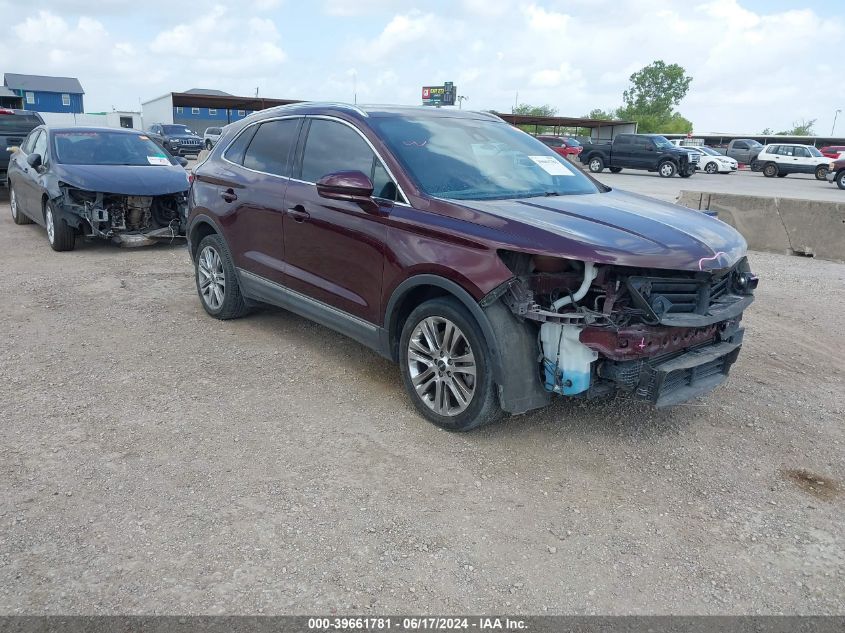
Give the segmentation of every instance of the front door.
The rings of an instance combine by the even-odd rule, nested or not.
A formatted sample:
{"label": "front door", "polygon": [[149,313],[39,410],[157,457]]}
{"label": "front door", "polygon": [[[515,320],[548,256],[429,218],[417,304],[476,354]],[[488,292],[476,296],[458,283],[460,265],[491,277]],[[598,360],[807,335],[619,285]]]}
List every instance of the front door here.
{"label": "front door", "polygon": [[[308,118],[308,128],[300,163],[288,188],[285,200],[286,212],[284,233],[287,287],[371,323],[379,323],[381,311],[380,301],[385,250],[386,220],[396,196],[396,187],[389,179],[383,165],[362,135],[350,124],[336,119]],[[381,209],[365,209],[357,203],[326,199],[318,195],[315,183],[327,174],[341,171],[361,171],[374,181],[374,198]]]}
{"label": "front door", "polygon": [[20,170],[20,175],[15,180],[14,186],[17,206],[26,209],[25,215],[36,219],[39,223],[43,223],[43,217],[41,213],[41,199],[39,181],[39,170],[30,166],[27,161],[27,156],[38,153],[44,162],[47,158],[47,132],[42,129],[33,131],[34,137],[27,138],[21,150],[15,154],[13,158]]}

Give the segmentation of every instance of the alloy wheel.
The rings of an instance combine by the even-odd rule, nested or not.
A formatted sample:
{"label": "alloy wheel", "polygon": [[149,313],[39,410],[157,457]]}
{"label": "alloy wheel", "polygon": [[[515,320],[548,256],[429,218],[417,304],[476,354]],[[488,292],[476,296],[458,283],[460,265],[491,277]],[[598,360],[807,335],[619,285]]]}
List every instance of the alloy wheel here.
{"label": "alloy wheel", "polygon": [[660,175],[664,177],[669,177],[674,175],[674,167],[671,163],[667,162],[660,166]]}
{"label": "alloy wheel", "polygon": [[52,209],[48,206],[45,213],[45,221],[48,238],[50,244],[53,244],[55,240],[55,222],[53,214]]}
{"label": "alloy wheel", "polygon": [[406,352],[411,381],[418,396],[432,411],[442,416],[455,416],[466,410],[475,395],[477,385],[475,355],[465,334],[451,321],[443,317],[431,316],[422,320],[412,331]]}
{"label": "alloy wheel", "polygon": [[211,310],[219,310],[223,303],[225,296],[225,274],[222,259],[216,249],[211,246],[206,246],[202,251],[198,259],[197,271],[198,271],[200,291],[203,300]]}

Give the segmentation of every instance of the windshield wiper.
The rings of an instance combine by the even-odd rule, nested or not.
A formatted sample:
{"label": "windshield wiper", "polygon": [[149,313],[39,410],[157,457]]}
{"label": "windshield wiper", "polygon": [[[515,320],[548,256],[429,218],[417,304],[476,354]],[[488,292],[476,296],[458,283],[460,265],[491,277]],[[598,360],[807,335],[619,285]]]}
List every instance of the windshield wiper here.
{"label": "windshield wiper", "polygon": [[559,192],[553,191],[547,191],[542,194],[546,197],[558,196],[561,195]]}

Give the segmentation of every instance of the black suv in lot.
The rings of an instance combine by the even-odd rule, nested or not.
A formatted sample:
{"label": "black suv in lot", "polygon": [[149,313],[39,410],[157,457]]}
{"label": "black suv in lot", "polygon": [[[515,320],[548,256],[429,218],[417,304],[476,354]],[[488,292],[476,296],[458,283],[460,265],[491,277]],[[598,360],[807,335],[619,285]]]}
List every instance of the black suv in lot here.
{"label": "black suv in lot", "polygon": [[45,122],[37,112],[14,109],[0,108],[0,186],[7,186],[7,173],[11,151],[22,144],[24,139],[32,129]]}
{"label": "black suv in lot", "polygon": [[149,127],[148,133],[153,139],[157,141],[170,153],[175,156],[198,155],[203,148],[203,139],[186,126],[179,124],[155,124]]}

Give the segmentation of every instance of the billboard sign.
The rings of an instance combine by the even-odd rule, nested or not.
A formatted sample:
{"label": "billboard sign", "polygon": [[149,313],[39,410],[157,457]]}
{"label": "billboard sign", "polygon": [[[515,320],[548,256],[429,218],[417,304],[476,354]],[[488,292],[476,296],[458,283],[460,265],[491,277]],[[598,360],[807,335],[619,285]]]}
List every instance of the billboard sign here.
{"label": "billboard sign", "polygon": [[453,82],[447,82],[440,86],[422,86],[422,104],[430,106],[451,106],[455,105],[456,97],[456,90]]}

